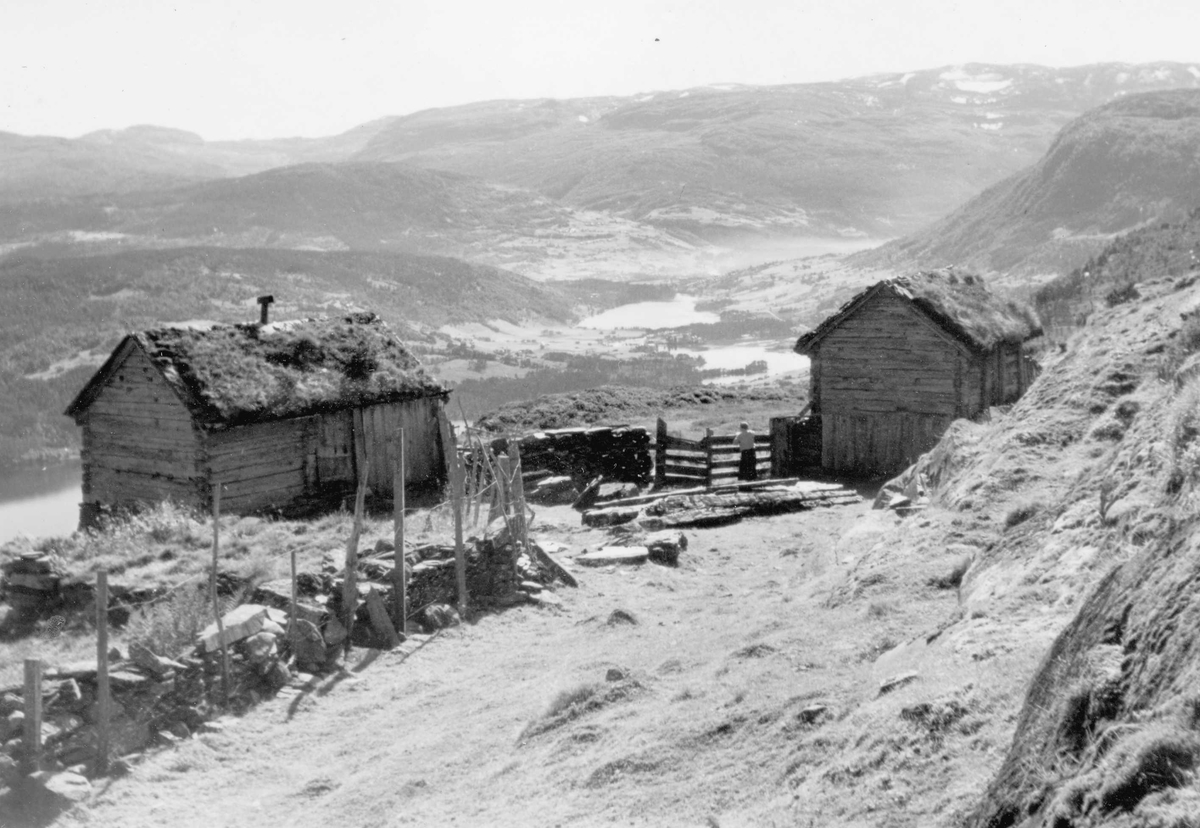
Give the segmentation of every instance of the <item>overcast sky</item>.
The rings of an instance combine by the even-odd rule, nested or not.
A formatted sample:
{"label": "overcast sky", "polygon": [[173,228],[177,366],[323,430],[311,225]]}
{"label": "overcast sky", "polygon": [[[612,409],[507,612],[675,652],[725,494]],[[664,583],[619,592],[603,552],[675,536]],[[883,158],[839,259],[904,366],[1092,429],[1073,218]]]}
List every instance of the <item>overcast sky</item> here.
{"label": "overcast sky", "polygon": [[1141,62],[1160,60],[1200,62],[1198,0],[818,0],[379,0],[204,0],[5,0],[0,25],[0,131],[75,136],[97,129],[151,123],[196,131],[208,139],[330,135],[382,116],[486,99],[615,95],[724,82],[771,84],[832,80],[881,72],[898,72],[972,61],[1067,66],[1108,61]]}

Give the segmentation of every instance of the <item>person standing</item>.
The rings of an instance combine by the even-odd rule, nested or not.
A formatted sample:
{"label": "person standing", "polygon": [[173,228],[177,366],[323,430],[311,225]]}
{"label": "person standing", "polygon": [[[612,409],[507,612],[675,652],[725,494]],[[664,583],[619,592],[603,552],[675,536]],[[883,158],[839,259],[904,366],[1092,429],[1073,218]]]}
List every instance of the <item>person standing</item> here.
{"label": "person standing", "polygon": [[757,477],[756,468],[755,433],[750,430],[747,422],[741,422],[740,430],[736,437],[738,447],[740,451],[740,458],[738,476],[738,480],[754,481]]}

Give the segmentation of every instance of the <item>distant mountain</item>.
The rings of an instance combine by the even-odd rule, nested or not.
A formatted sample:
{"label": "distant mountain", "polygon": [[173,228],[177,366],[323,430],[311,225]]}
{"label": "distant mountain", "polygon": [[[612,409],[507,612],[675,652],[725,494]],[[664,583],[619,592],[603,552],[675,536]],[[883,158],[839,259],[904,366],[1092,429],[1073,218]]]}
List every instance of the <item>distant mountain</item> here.
{"label": "distant mountain", "polygon": [[1173,63],[1105,64],[1065,69],[974,64],[821,83],[758,87],[732,84],[622,97],[557,100],[493,101],[383,118],[329,138],[210,142],[179,130],[142,126],[66,139],[0,135],[0,203],[169,187],[308,163],[397,162],[528,190],[575,210],[584,210],[719,244],[791,237],[894,237],[920,228],[994,183],[1038,160],[1061,126],[1084,111],[1123,95],[1167,88],[1200,88],[1200,67]]}
{"label": "distant mountain", "polygon": [[1001,272],[1009,275],[1066,273],[1100,250],[1117,234],[1145,223],[1182,220],[1200,201],[1200,90],[1175,90],[1126,96],[1089,112],[1066,125],[1039,163],[994,185],[940,221],[912,235],[850,258],[850,264],[868,267],[910,268],[958,264],[985,272]]}
{"label": "distant mountain", "polygon": [[1059,128],[1083,111],[1133,92],[1179,87],[1200,88],[1200,67],[1167,63],[1141,65],[1107,64],[1066,69],[975,64],[825,83],[761,87],[730,85],[618,98],[489,102],[421,112],[395,119],[381,128],[355,158],[396,161],[466,174],[531,189],[575,207],[605,211],[667,229],[680,229],[720,243],[746,234],[890,237],[919,228],[1006,176],[1038,160]]}
{"label": "distant mountain", "polygon": [[157,126],[140,125],[120,130],[100,130],[75,139],[0,133],[0,203],[39,199],[58,199],[98,193],[117,193],[168,187],[200,180],[240,176],[297,163],[343,161],[365,146],[371,137],[392,120],[385,117],[332,137],[208,142],[194,133]]}

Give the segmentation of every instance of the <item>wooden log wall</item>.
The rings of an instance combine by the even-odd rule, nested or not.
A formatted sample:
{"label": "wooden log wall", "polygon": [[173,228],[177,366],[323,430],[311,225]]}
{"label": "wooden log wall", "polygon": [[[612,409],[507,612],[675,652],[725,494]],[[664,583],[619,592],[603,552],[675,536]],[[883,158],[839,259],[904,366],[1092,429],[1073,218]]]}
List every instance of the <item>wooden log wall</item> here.
{"label": "wooden log wall", "polygon": [[85,412],[83,426],[83,497],[85,504],[116,505],[139,501],[156,502],[166,498],[197,504],[204,502],[203,474],[199,461],[201,448],[199,432],[193,426],[188,411],[145,354],[138,348],[132,348]]}
{"label": "wooden log wall", "polygon": [[282,507],[314,489],[317,483],[318,416],[309,416],[248,425],[208,433],[204,442],[206,457],[205,472],[209,479],[222,485],[222,506],[227,512],[240,513],[273,507]]}

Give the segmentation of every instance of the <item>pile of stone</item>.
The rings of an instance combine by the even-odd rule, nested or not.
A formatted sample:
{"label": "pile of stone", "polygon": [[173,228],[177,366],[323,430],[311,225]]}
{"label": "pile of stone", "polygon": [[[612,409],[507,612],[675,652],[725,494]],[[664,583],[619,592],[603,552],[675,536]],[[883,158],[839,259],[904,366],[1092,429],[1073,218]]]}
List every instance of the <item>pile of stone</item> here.
{"label": "pile of stone", "polygon": [[[650,435],[646,429],[623,426],[607,427],[583,427],[540,431],[525,435],[518,439],[522,468],[526,472],[546,471],[558,476],[571,477],[578,486],[602,475],[606,480],[644,484],[649,482],[653,464],[650,448]],[[498,456],[508,451],[509,438],[499,438],[490,445]]]}
{"label": "pile of stone", "polygon": [[[274,694],[293,679],[286,639],[287,615],[263,606],[243,605],[224,615],[225,637],[219,639],[215,623],[201,633],[194,651],[175,659],[164,657],[143,644],[132,644],[127,655],[114,648],[109,654],[111,768],[118,773],[147,749],[175,744],[197,732],[218,728],[210,721],[223,697],[221,643],[222,639],[230,649],[230,708],[240,711]],[[43,674],[42,770],[31,780],[19,772],[25,759],[23,686],[0,690],[0,787],[27,789],[32,782],[42,794],[73,799],[73,794],[91,790],[87,780],[95,770],[98,714],[98,665],[95,659],[47,667]]]}
{"label": "pile of stone", "polygon": [[37,615],[45,608],[57,605],[60,599],[60,590],[63,574],[55,559],[44,553],[28,549],[0,565],[0,574],[3,578],[3,597],[18,615]]}

